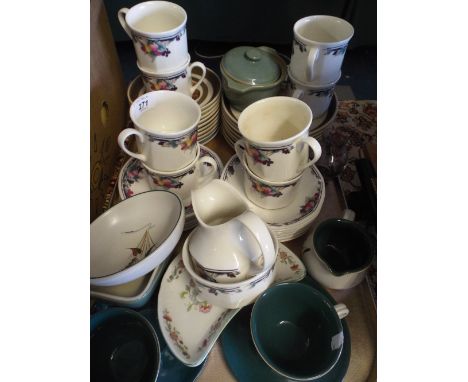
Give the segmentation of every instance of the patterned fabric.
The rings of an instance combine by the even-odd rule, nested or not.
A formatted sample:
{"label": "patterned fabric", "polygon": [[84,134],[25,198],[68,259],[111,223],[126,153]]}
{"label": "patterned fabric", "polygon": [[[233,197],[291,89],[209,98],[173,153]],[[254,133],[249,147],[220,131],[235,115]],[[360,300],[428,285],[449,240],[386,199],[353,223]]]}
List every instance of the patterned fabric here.
{"label": "patterned fabric", "polygon": [[355,191],[359,191],[361,187],[358,175],[353,161],[362,157],[361,149],[364,149],[365,145],[369,143],[377,143],[377,105],[376,101],[341,101],[338,105],[338,111],[335,119],[330,128],[330,133],[336,134],[347,140],[349,164],[341,174],[340,177],[345,195],[347,195],[351,192]]}
{"label": "patterned fabric", "polygon": [[[349,162],[344,171],[340,174],[340,178],[343,190],[346,196],[352,192],[361,190],[361,186],[354,160],[364,157],[362,151],[367,144],[377,144],[377,101],[360,101],[342,101],[338,103],[338,111],[335,119],[330,128],[330,133],[338,136],[347,141],[348,155]],[[374,262],[368,272],[367,279],[375,303],[377,303],[377,261],[375,257]]]}

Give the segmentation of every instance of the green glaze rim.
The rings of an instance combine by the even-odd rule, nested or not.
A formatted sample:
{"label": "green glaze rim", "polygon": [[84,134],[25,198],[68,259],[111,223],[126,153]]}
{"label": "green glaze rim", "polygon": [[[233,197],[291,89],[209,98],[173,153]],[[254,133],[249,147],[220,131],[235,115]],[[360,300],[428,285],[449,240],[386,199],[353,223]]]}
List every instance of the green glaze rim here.
{"label": "green glaze rim", "polygon": [[[256,300],[252,308],[250,318],[250,331],[253,344],[258,354],[269,367],[277,373],[288,379],[300,381],[309,381],[318,379],[324,377],[329,371],[333,369],[338,362],[343,351],[344,341],[342,343],[338,353],[333,362],[325,371],[321,371],[319,375],[303,377],[291,373],[287,374],[285,370],[279,368],[273,365],[270,359],[264,355],[257,345],[254,333],[254,326],[252,323],[256,309],[258,309],[258,302],[267,294],[272,292],[272,290],[280,288],[288,288],[292,286],[299,288],[308,289],[321,298],[324,303],[330,307],[335,312],[334,306],[322,293],[311,285],[295,282],[284,282],[273,286],[264,291]],[[336,313],[335,321],[339,324],[340,332],[344,334],[344,328],[340,318]]]}

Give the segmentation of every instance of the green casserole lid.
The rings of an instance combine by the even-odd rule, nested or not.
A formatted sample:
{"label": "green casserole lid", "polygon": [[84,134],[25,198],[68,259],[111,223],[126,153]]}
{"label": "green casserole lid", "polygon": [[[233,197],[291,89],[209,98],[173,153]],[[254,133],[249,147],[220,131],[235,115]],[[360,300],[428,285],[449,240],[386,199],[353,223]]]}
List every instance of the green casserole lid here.
{"label": "green casserole lid", "polygon": [[221,62],[221,70],[232,79],[238,82],[253,85],[257,85],[273,83],[279,79],[281,72],[280,68],[277,62],[269,51],[269,48],[262,49],[262,47],[258,48],[246,46],[241,46],[232,49],[225,54]]}

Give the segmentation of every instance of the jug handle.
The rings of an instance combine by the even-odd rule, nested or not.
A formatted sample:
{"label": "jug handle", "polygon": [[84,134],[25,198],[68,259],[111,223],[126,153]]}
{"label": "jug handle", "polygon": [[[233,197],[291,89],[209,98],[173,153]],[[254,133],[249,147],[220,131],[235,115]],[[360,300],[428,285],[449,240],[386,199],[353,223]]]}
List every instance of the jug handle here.
{"label": "jug handle", "polygon": [[266,223],[259,217],[254,213],[250,211],[246,211],[241,215],[236,218],[255,238],[260,248],[263,255],[263,264],[259,264],[263,271],[272,266],[276,260],[276,252],[274,242],[272,235],[268,229]]}

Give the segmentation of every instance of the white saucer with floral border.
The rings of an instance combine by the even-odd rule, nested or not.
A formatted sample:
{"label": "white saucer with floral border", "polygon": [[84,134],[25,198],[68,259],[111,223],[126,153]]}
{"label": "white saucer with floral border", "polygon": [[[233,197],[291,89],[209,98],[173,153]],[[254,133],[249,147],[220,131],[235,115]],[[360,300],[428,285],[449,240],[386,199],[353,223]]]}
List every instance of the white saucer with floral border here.
{"label": "white saucer with floral border", "polygon": [[[172,353],[185,365],[195,367],[202,363],[205,359],[225,327],[229,322],[241,309],[225,309],[197,299],[199,292],[184,266],[180,253],[174,259],[168,267],[161,281],[158,297],[157,307],[159,324],[165,340]],[[306,271],[304,265],[298,257],[281,243],[275,266],[276,273],[274,283],[300,281],[305,277]]]}
{"label": "white saucer with floral border", "polygon": [[[316,167],[313,165],[304,171],[303,175],[300,181],[296,195],[292,203],[285,207],[280,209],[268,210],[260,207],[251,202],[246,198],[251,210],[262,218],[269,226],[276,235],[279,241],[284,241],[291,240],[301,235],[313,222],[320,212],[325,198],[325,183],[321,174]],[[226,164],[220,179],[226,181],[237,189],[241,194],[245,196],[244,185],[244,170],[237,155],[233,155]]]}
{"label": "white saucer with floral border", "polygon": [[[148,175],[145,168],[144,168],[139,160],[135,158],[130,158],[122,167],[119,174],[118,181],[118,189],[121,200],[124,200],[134,195],[151,190],[151,188]],[[222,161],[216,153],[207,147],[200,144],[200,156],[208,155],[214,159],[218,165],[217,178],[219,178],[223,170]],[[191,204],[185,207],[185,221],[184,230],[188,230],[196,226],[197,221],[193,211],[192,205]]]}

